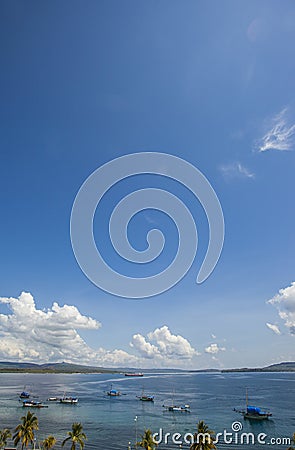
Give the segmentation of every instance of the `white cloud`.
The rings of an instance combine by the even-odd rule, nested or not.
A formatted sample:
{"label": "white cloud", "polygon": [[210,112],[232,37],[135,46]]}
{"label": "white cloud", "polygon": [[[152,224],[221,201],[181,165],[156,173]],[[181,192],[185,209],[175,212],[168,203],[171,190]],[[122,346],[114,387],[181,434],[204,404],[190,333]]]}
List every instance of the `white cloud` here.
{"label": "white cloud", "polygon": [[255,174],[248,169],[239,162],[234,162],[234,163],[226,165],[220,166],[220,170],[223,176],[228,179],[240,177],[238,178],[247,178],[251,179],[255,178]]}
{"label": "white cloud", "polygon": [[129,353],[121,349],[107,350],[103,348],[93,349],[85,342],[77,331],[81,329],[88,330],[96,330],[100,328],[101,324],[93,318],[82,315],[76,307],[68,305],[61,306],[55,302],[52,307],[46,310],[37,309],[33,296],[29,293],[24,292],[17,298],[0,297],[0,303],[7,305],[11,313],[6,314],[0,314],[0,359],[22,361],[39,362],[59,362],[63,361],[96,366],[113,367],[150,367],[152,362],[152,366],[165,367],[177,364],[183,365],[182,361],[191,361],[193,356],[198,354],[184,337],[172,334],[167,326],[156,329],[145,337],[138,333],[133,336],[131,346],[138,355]]}
{"label": "white cloud", "polygon": [[95,350],[89,347],[78,333],[78,329],[96,330],[101,326],[99,322],[89,317],[82,315],[76,307],[67,305],[61,306],[55,302],[52,307],[46,311],[37,310],[33,296],[29,293],[24,292],[17,298],[0,298],[0,303],[5,304],[10,308],[12,314],[0,314],[0,355],[1,359],[42,362],[55,361],[53,362],[66,361],[86,364],[115,366],[137,363],[137,358],[121,350],[108,351],[102,348]]}
{"label": "white cloud", "polygon": [[292,282],[290,286],[279,290],[279,293],[272,298],[273,299],[268,300],[268,303],[276,307],[278,310],[280,318],[283,320],[285,325],[289,329],[290,334],[295,335],[295,282]]}
{"label": "white cloud", "polygon": [[279,335],[281,334],[281,332],[278,326],[274,324],[268,323],[266,323],[266,326],[276,334]]}
{"label": "white cloud", "polygon": [[132,338],[132,342],[130,343],[131,347],[135,348],[139,353],[142,357],[150,359],[161,356],[160,353],[159,349],[154,345],[149,342],[146,341],[145,337],[140,334],[134,334]]}
{"label": "white cloud", "polygon": [[219,353],[220,351],[224,351],[227,349],[224,347],[219,347],[217,343],[212,343],[207,347],[205,348],[205,352],[210,354],[215,355]]}
{"label": "white cloud", "polygon": [[295,129],[295,124],[288,123],[286,115],[287,115],[287,108],[285,108],[271,120],[270,128],[262,138],[257,143],[258,151],[263,152],[271,150],[283,151],[287,151],[292,149],[294,143]]}
{"label": "white cloud", "polygon": [[166,325],[156,329],[152,332],[148,333],[147,338],[139,334],[134,335],[132,339],[131,346],[137,350],[142,357],[146,358],[159,360],[163,359],[167,361],[172,360],[179,360],[190,359],[194,356],[198,355],[198,353],[191,345],[187,339],[179,335],[173,335]]}

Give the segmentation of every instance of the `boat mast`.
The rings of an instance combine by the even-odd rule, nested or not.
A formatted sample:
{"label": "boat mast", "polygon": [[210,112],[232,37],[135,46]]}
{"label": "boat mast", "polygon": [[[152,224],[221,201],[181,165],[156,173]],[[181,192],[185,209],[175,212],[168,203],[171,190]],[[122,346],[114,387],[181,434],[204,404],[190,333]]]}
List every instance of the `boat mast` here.
{"label": "boat mast", "polygon": [[248,388],[246,388],[246,410],[248,407]]}

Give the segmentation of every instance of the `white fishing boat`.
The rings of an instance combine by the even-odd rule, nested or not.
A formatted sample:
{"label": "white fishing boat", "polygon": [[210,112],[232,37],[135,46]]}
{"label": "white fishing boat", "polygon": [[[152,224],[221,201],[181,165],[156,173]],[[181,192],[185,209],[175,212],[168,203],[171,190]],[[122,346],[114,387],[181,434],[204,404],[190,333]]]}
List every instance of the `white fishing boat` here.
{"label": "white fishing boat", "polygon": [[25,400],[27,401],[23,401],[23,407],[36,408],[48,408],[48,405],[44,405],[40,402],[29,400]]}
{"label": "white fishing boat", "polygon": [[173,405],[163,405],[163,407],[167,410],[165,411],[174,412],[181,412],[190,413],[190,405],[186,404],[184,405],[179,405],[181,406]]}
{"label": "white fishing boat", "polygon": [[78,403],[78,399],[77,397],[67,396],[65,394],[65,392],[62,398],[59,399],[60,403],[67,404],[76,404]]}
{"label": "white fishing boat", "polygon": [[174,395],[175,393],[173,391],[172,401],[170,405],[164,405],[166,404],[161,405],[167,410],[165,411],[174,412],[181,412],[190,413],[190,406],[189,404],[177,405],[174,402]]}

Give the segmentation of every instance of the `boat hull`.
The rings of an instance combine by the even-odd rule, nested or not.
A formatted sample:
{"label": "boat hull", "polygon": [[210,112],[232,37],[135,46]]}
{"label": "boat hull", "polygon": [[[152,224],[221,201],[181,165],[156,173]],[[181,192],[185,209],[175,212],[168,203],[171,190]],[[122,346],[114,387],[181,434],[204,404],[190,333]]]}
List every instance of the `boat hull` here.
{"label": "boat hull", "polygon": [[28,402],[23,402],[23,407],[36,408],[48,408],[48,406],[46,405],[40,404],[42,403]]}
{"label": "boat hull", "polygon": [[60,399],[60,403],[65,404],[76,404],[78,403],[78,399],[76,398],[63,398],[65,399]]}
{"label": "boat hull", "polygon": [[146,402],[154,402],[154,398],[152,397],[139,397],[139,400]]}
{"label": "boat hull", "polygon": [[262,415],[257,414],[253,414],[245,413],[244,415],[243,413],[244,419],[251,420],[259,421],[268,420],[271,415],[272,414],[260,414]]}
{"label": "boat hull", "polygon": [[130,377],[143,377],[143,373],[125,373],[125,376]]}

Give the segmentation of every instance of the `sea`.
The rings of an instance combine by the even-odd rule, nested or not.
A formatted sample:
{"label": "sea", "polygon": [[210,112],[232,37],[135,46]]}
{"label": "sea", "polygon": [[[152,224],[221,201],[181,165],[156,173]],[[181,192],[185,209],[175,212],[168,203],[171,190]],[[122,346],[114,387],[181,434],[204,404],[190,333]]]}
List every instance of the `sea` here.
{"label": "sea", "polygon": [[[34,445],[38,449],[39,442],[52,433],[58,440],[56,448],[61,448],[61,443],[74,422],[81,422],[87,438],[85,448],[110,450],[135,449],[135,443],[140,440],[145,429],[149,427],[156,436],[159,449],[189,449],[191,436],[195,432],[198,421],[202,420],[218,435],[217,449],[239,449],[246,448],[250,450],[260,448],[286,449],[291,445],[285,440],[292,436],[295,431],[295,373],[145,373],[143,377],[126,377],[122,374],[0,374],[0,429],[7,428],[14,429],[29,408],[23,408],[18,395],[25,389],[30,392],[32,399],[44,402],[49,408],[33,410],[39,421],[39,429],[36,433]],[[249,403],[271,411],[273,415],[271,419],[259,422],[245,420],[242,415],[233,410],[245,409],[245,395],[247,388],[249,396]],[[77,396],[79,400],[77,406],[46,401],[50,397],[62,397],[64,393],[68,396]],[[162,405],[179,405],[190,404],[190,412],[168,412]],[[141,395],[143,390],[146,395],[154,395],[155,402],[142,402],[136,397]],[[118,390],[123,394],[118,397],[109,397],[105,393],[112,388]]]}

